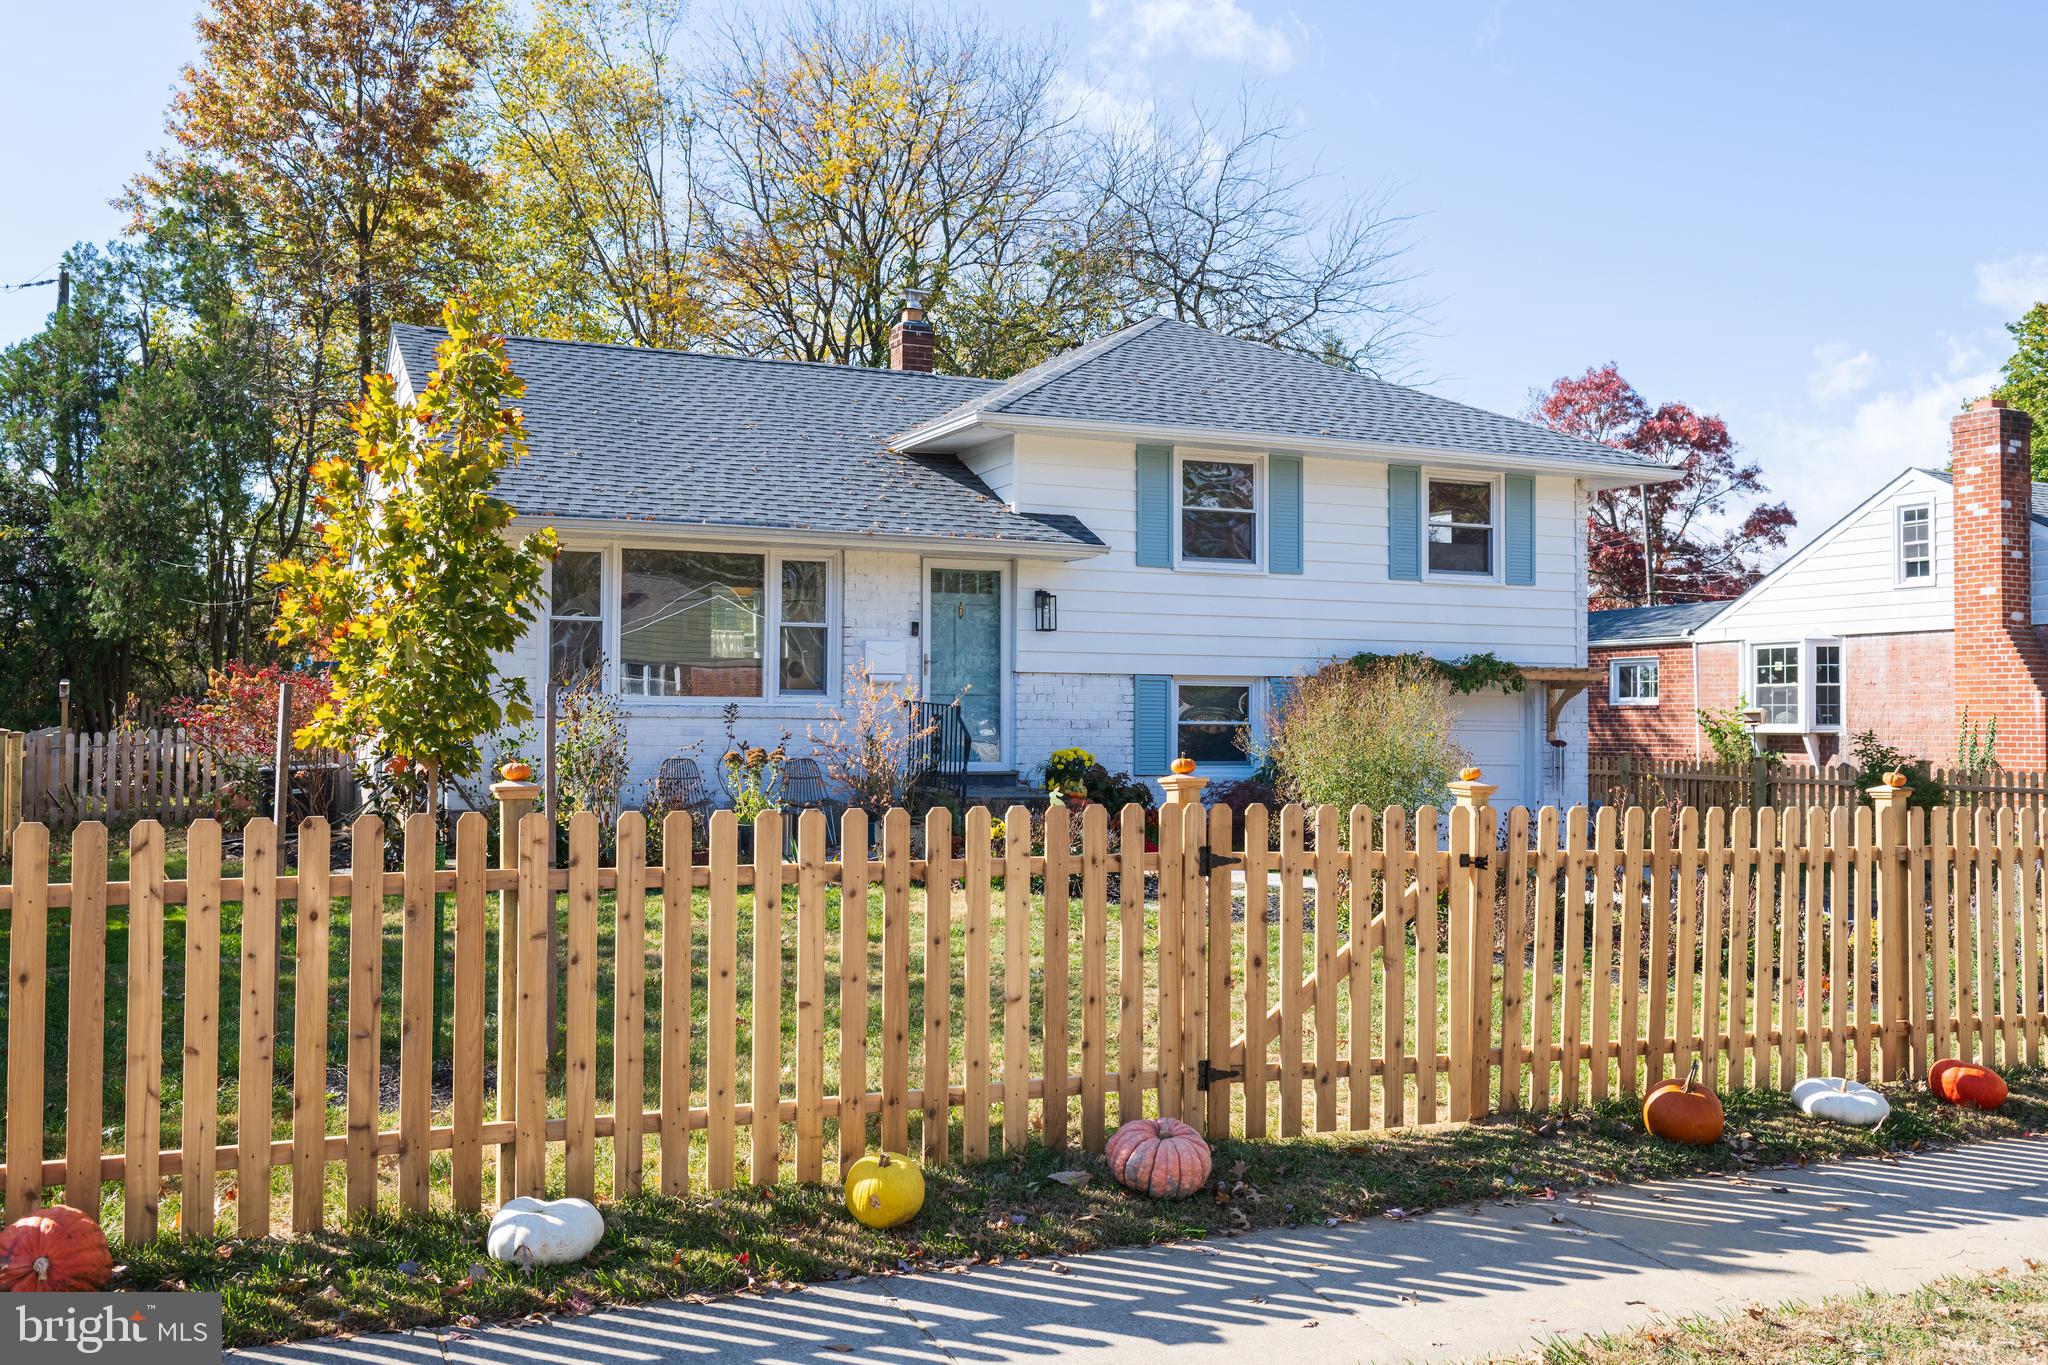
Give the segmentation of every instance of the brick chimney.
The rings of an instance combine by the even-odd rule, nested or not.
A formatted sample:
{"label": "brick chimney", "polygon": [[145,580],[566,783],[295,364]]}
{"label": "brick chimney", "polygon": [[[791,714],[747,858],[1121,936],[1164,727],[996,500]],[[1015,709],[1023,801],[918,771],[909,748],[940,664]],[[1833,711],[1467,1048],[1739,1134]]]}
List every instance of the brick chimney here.
{"label": "brick chimney", "polygon": [[890,368],[901,371],[934,372],[935,330],[923,313],[928,291],[920,289],[905,289],[901,318],[890,330]]}
{"label": "brick chimney", "polygon": [[1966,708],[1970,725],[1980,728],[1997,718],[1996,754],[2003,767],[2038,770],[2048,764],[2048,650],[2033,626],[2031,591],[2031,418],[1997,399],[1981,399],[1951,421],[1954,494],[1954,700],[1959,727]]}

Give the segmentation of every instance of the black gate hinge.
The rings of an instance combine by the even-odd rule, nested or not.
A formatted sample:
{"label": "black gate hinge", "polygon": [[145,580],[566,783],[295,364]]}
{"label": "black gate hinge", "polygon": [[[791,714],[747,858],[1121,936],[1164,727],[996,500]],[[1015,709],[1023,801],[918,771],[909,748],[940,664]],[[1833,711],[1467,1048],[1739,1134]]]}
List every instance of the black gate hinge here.
{"label": "black gate hinge", "polygon": [[1217,1068],[1206,1058],[1198,1062],[1198,1088],[1206,1092],[1212,1084],[1231,1079],[1240,1078],[1241,1070]]}
{"label": "black gate hinge", "polygon": [[1473,854],[1462,852],[1458,856],[1458,865],[1462,868],[1470,867],[1484,870],[1488,868],[1488,854]]}
{"label": "black gate hinge", "polygon": [[1207,846],[1203,846],[1199,852],[1199,870],[1202,876],[1211,876],[1217,869],[1239,866],[1242,862],[1242,858],[1226,853],[1220,853]]}

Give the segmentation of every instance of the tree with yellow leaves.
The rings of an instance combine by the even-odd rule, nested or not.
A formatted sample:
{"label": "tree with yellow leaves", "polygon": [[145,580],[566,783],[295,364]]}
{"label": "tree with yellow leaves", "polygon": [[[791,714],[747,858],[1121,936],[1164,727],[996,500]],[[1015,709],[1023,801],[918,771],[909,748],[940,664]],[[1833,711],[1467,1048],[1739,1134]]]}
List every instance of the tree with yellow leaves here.
{"label": "tree with yellow leaves", "polygon": [[324,459],[314,469],[322,551],[316,559],[280,561],[269,574],[279,589],[277,639],[332,663],[332,696],[294,736],[298,745],[354,749],[367,740],[394,769],[422,768],[433,804],[440,779],[477,771],[480,739],[532,718],[523,680],[499,676],[492,655],[512,648],[536,613],[545,568],[557,549],[551,528],[514,540],[506,536],[515,510],[492,492],[499,472],[526,453],[523,416],[516,406],[525,386],[511,369],[501,337],[484,330],[474,303],[461,297],[446,304],[436,368],[417,397],[401,400],[391,375],[374,375],[352,413],[358,459]]}

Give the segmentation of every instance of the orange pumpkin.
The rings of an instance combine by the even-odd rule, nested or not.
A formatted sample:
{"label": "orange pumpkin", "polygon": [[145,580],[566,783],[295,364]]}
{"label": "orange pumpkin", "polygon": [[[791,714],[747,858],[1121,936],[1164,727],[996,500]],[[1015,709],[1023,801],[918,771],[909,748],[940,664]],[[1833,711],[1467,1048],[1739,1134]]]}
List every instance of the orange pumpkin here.
{"label": "orange pumpkin", "polygon": [[108,1242],[96,1219],[78,1209],[57,1204],[20,1218],[0,1232],[0,1292],[95,1292],[107,1289],[113,1266]]}
{"label": "orange pumpkin", "polygon": [[529,780],[533,773],[532,765],[522,761],[513,761],[502,766],[500,775],[507,782],[524,782]]}
{"label": "orange pumpkin", "polygon": [[1187,775],[1193,773],[1197,766],[1195,760],[1184,756],[1174,758],[1170,765],[1171,771],[1177,775]]}
{"label": "orange pumpkin", "polygon": [[1723,1108],[1716,1094],[1699,1082],[1700,1066],[1696,1059],[1684,1081],[1667,1080],[1652,1088],[1643,1104],[1643,1122],[1648,1133],[1668,1141],[1699,1146],[1710,1145],[1720,1139],[1725,1125]]}
{"label": "orange pumpkin", "polygon": [[1895,789],[1903,788],[1908,785],[1908,779],[1903,772],[1893,770],[1883,774],[1882,781],[1887,787]]}
{"label": "orange pumpkin", "polygon": [[1482,776],[1482,769],[1476,766],[1463,768],[1460,772],[1458,780],[1469,782],[1479,781]]}
{"label": "orange pumpkin", "polygon": [[1929,1088],[1939,1097],[1951,1103],[1987,1110],[1996,1110],[2002,1106],[2009,1094],[2007,1083],[1996,1073],[1984,1067],[1952,1058],[1938,1061],[1930,1071],[1928,1080]]}
{"label": "orange pumpkin", "polygon": [[1212,1166],[1209,1145],[1194,1129],[1174,1118],[1135,1119],[1122,1125],[1109,1140],[1105,1153],[1113,1178],[1126,1187],[1154,1198],[1185,1198],[1198,1192],[1205,1186]]}

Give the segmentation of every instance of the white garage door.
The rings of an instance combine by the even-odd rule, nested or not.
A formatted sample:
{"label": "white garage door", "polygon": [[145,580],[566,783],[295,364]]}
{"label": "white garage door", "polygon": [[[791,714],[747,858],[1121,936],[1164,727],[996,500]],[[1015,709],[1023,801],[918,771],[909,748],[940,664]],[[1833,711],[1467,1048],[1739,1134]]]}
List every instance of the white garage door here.
{"label": "white garage door", "polygon": [[1484,779],[1498,788],[1492,800],[1496,809],[1504,811],[1518,805],[1535,806],[1539,776],[1531,769],[1529,720],[1531,706],[1528,694],[1508,695],[1491,690],[1456,699],[1457,707],[1453,736],[1484,772]]}

